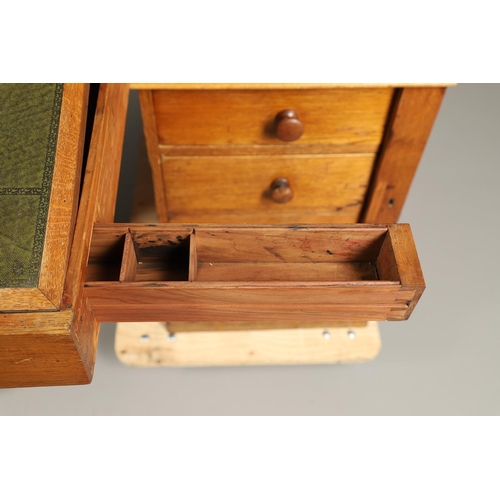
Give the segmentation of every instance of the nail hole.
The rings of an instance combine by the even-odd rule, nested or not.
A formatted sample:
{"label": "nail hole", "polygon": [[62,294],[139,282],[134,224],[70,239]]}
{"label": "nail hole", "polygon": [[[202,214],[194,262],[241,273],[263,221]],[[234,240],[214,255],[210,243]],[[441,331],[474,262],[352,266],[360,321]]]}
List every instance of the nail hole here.
{"label": "nail hole", "polygon": [[350,339],[354,339],[355,337],[355,332],[351,330],[350,329],[347,333],[347,334],[349,338]]}
{"label": "nail hole", "polygon": [[323,334],[322,334],[324,338],[325,339],[329,339],[330,337],[330,333],[327,331],[323,331]]}
{"label": "nail hole", "polygon": [[167,339],[170,342],[174,342],[176,341],[176,337],[174,333],[169,333]]}
{"label": "nail hole", "polygon": [[395,199],[394,198],[390,198],[392,199],[389,199],[388,203],[388,207],[391,208],[394,206]]}
{"label": "nail hole", "polygon": [[140,338],[141,342],[149,342],[150,338],[148,334],[142,334]]}

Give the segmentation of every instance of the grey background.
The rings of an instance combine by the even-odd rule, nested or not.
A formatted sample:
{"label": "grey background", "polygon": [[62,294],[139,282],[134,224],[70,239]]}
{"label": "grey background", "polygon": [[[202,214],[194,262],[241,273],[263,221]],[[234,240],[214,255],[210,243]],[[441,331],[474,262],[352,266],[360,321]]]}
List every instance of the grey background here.
{"label": "grey background", "polygon": [[[500,331],[498,319],[500,296],[499,226],[497,218],[500,214],[500,84],[462,84],[448,90],[417,173],[400,220],[411,224],[428,288],[408,322],[381,323],[382,349],[375,361],[364,364],[317,366],[173,369],[135,369],[121,365],[114,353],[114,324],[102,324],[94,381],[88,386],[0,390],[0,415],[390,415],[498,415],[500,411]],[[129,111],[131,120],[127,129],[124,161],[129,173],[121,182],[119,219],[126,221],[141,131],[140,115],[137,96],[133,93]]]}

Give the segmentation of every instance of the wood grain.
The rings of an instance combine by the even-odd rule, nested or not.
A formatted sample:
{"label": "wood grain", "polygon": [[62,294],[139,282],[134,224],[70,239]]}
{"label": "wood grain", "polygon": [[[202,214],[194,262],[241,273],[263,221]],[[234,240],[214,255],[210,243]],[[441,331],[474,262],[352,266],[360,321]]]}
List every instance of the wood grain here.
{"label": "wood grain", "polygon": [[128,281],[134,281],[136,276],[137,264],[137,257],[134,246],[131,234],[128,232],[125,237],[124,248],[119,277],[119,282]]}
{"label": "wood grain", "polygon": [[153,93],[149,90],[139,90],[139,95],[141,111],[146,147],[153,180],[155,204],[159,222],[167,222],[166,200],[163,188],[163,183],[161,170],[160,166],[161,162],[159,150],[159,143],[157,127],[157,121],[154,108],[153,99]]}
{"label": "wood grain", "polygon": [[[0,387],[18,387],[83,384],[90,383],[93,368],[85,357],[85,342],[79,343],[78,332],[90,335],[99,330],[94,318],[89,318],[89,308],[82,310],[78,307],[59,310],[72,238],[78,202],[89,89],[87,84],[65,84],[63,94],[46,237],[38,289],[20,289],[11,294],[11,306],[20,311],[29,309],[34,311],[0,315]],[[80,297],[72,297],[76,300],[86,300],[80,293]],[[81,206],[80,212],[85,211],[85,207]]]}
{"label": "wood grain", "polygon": [[37,311],[54,311],[58,309],[47,297],[44,293],[37,288],[0,288],[0,312],[8,312]]}
{"label": "wood grain", "polygon": [[63,303],[64,307],[74,310],[74,319],[71,332],[77,349],[90,379],[92,379],[97,347],[99,325],[83,292],[83,287],[89,253],[93,226],[95,222],[113,222],[115,208],[129,90],[127,85],[117,84],[102,84],[100,88],[86,169],[73,241],[65,283]]}
{"label": "wood grain", "polygon": [[125,238],[129,230],[129,225],[125,224],[101,224],[93,226],[91,241],[91,245],[88,259],[89,263],[95,262],[106,261],[121,259],[125,242]]}
{"label": "wood grain", "polygon": [[158,222],[158,217],[155,204],[155,198],[151,167],[149,161],[144,137],[142,134],[139,146],[139,151],[133,196],[133,199],[130,222],[138,222],[153,223]]}
{"label": "wood grain", "polygon": [[307,156],[316,155],[340,155],[344,156],[361,155],[373,155],[373,152],[348,152],[344,145],[318,144],[301,144],[299,141],[292,144],[288,143],[284,144],[268,145],[242,145],[238,144],[222,145],[159,145],[158,150],[160,155],[164,160],[170,156],[176,157],[207,156],[293,156],[303,155]]}
{"label": "wood grain", "polygon": [[390,317],[396,320],[404,319],[403,312],[407,308],[402,305],[402,312],[396,315],[392,310],[395,305],[330,305],[320,304],[316,307],[308,307],[300,309],[297,305],[293,308],[283,308],[278,305],[273,306],[265,303],[265,298],[247,305],[243,305],[244,297],[240,296],[241,300],[229,303],[221,307],[215,302],[200,305],[198,301],[193,301],[191,307],[169,305],[164,302],[171,299],[172,294],[162,294],[155,290],[150,290],[151,294],[145,289],[141,290],[140,295],[130,294],[130,290],[119,291],[122,295],[121,299],[117,300],[113,297],[106,301],[105,295],[119,292],[112,287],[88,288],[89,299],[96,319],[100,322],[130,322],[145,321],[149,322],[172,321],[267,321],[271,319],[281,321],[288,320],[305,321],[314,320],[335,321],[339,320],[350,321],[386,321]]}
{"label": "wood grain", "polygon": [[323,227],[311,226],[288,226],[223,227],[209,226],[196,228],[198,261],[214,263],[227,262],[254,263],[262,262],[287,263],[318,263],[374,261],[377,257],[387,231],[387,226],[344,225]]}
{"label": "wood grain", "polygon": [[395,280],[400,281],[400,272],[394,251],[392,239],[386,233],[378,255],[376,259],[377,275],[383,280],[387,280],[391,281]]}
{"label": "wood grain", "polygon": [[[395,317],[390,319],[406,319],[410,316],[423,293],[426,286],[420,263],[409,224],[395,224],[389,226],[388,237],[390,239],[399,278],[402,287],[401,292],[397,300],[399,303],[407,306],[407,308],[399,308],[399,314],[395,314]],[[390,275],[387,273],[388,279]]]}
{"label": "wood grain", "polygon": [[197,240],[196,231],[194,228],[190,236],[189,255],[189,265],[188,278],[190,282],[197,280],[198,274],[198,261]]}
{"label": "wood grain", "polygon": [[[47,231],[45,240],[38,287],[57,309],[61,306],[64,283],[78,204],[82,166],[83,147],[85,135],[89,89],[89,84],[64,84],[56,152],[49,209],[47,223]],[[37,308],[34,302],[33,308]]]}
{"label": "wood grain", "polygon": [[92,311],[91,306],[84,292],[78,295],[75,301],[72,308],[74,312],[74,319],[71,326],[71,332],[74,344],[78,351],[88,376],[88,384],[92,381],[97,353],[98,340],[100,325]]}
{"label": "wood grain", "polygon": [[189,277],[190,251],[190,238],[193,228],[171,226],[167,224],[163,227],[167,230],[159,232],[152,230],[147,226],[140,230],[132,229],[131,234],[137,258],[136,275],[136,281],[187,281]]}
{"label": "wood grain", "polygon": [[365,206],[360,221],[370,223],[395,223],[398,219],[439,109],[445,92],[445,88],[406,88],[397,91],[386,131],[379,155],[374,168],[374,173],[367,196]]}
{"label": "wood grain", "polygon": [[130,83],[130,89],[169,90],[202,90],[215,89],[224,90],[237,89],[241,90],[246,89],[274,89],[278,90],[283,89],[332,89],[355,88],[387,88],[410,87],[440,87],[455,86],[457,83],[242,83],[182,83]]}
{"label": "wood grain", "polygon": [[89,283],[85,290],[96,318],[100,321],[221,321],[318,320],[385,321],[396,302],[398,293],[401,289],[401,285],[380,282],[362,286],[359,282],[338,284],[328,283],[286,284],[273,282],[247,283],[240,285],[234,283],[170,282],[163,285],[156,283]]}
{"label": "wood grain", "polygon": [[[352,327],[328,328],[328,339],[323,336],[324,329],[295,329],[264,331],[240,331],[175,333],[175,342],[169,341],[168,332],[164,325],[147,323],[119,324],[115,336],[115,353],[125,365],[141,367],[177,366],[236,366],[340,363],[369,361],[377,355],[381,345],[378,327],[374,321],[363,327]],[[148,337],[148,342],[144,342],[141,338],[145,333]],[[354,332],[355,338],[349,337],[348,331]]]}
{"label": "wood grain", "polygon": [[[195,215],[177,215],[171,219],[171,223],[191,224],[196,223],[209,225],[214,224],[240,225],[242,224],[251,225],[259,223],[265,223],[271,225],[279,225],[283,224],[292,225],[305,225],[350,224],[354,223],[352,215],[336,215],[332,217],[331,211],[325,212],[320,212],[312,209],[301,213],[292,213],[270,214],[240,213],[236,210],[232,213],[198,213]],[[337,214],[343,214],[340,210]]]}
{"label": "wood grain", "polygon": [[[246,223],[272,223],[289,222],[316,223],[321,215],[331,223],[353,223],[358,221],[369,182],[374,159],[373,155],[339,156],[283,156],[205,157],[168,157],[163,160],[163,189],[166,195],[169,222],[196,222],[239,223],[238,219]],[[276,203],[271,196],[271,184],[275,178],[287,178],[294,193],[292,200],[285,204]]]}
{"label": "wood grain", "polygon": [[74,319],[72,310],[54,312],[7,314],[0,315],[1,327],[0,332],[0,388],[84,384],[88,384],[91,378],[81,358],[73,337],[72,326]]}
{"label": "wood grain", "polygon": [[97,156],[89,159],[89,164],[98,164],[102,170],[101,181],[98,185],[96,212],[94,222],[98,223],[113,222],[115,213],[124,137],[129,96],[129,89],[127,84],[105,84],[109,94],[106,104],[106,109],[103,122],[99,129],[100,133],[98,137],[99,142],[94,150]]}
{"label": "wood grain", "polygon": [[78,215],[65,285],[65,292],[64,305],[70,305],[81,291],[85,277],[85,271],[89,255],[92,230],[95,222],[113,222],[116,199],[124,133],[129,90],[127,85],[119,84],[102,84],[100,89],[90,147],[80,202],[80,209]]}
{"label": "wood grain", "polygon": [[240,322],[233,321],[231,322],[170,322],[166,323],[167,329],[171,332],[217,331],[254,330],[292,329],[301,328],[319,328],[323,329],[330,328],[364,327],[368,322],[338,321],[333,322],[319,321],[272,321],[250,322],[246,321]]}
{"label": "wood grain", "polygon": [[221,262],[198,262],[196,278],[197,281],[242,281],[246,282],[253,281],[299,281],[306,282],[310,281],[317,282],[321,281],[330,282],[349,281],[373,281],[378,279],[375,265],[369,262],[340,262],[320,263],[316,262],[302,263],[253,262],[247,263]]}
{"label": "wood grain", "polygon": [[294,109],[300,117],[306,130],[296,144],[321,144],[344,145],[343,152],[375,153],[380,143],[393,91],[389,88],[368,88],[364,89],[278,90],[185,90],[153,91],[153,101],[159,144],[182,145],[218,145],[284,144],[274,133],[274,121],[277,114],[284,109]]}

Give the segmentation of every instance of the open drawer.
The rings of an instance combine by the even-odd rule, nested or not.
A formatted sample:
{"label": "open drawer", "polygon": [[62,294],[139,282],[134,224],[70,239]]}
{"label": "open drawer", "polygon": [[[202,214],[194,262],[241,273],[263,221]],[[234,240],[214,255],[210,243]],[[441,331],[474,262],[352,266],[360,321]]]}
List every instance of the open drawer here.
{"label": "open drawer", "polygon": [[424,291],[425,285],[410,228],[407,224],[316,226],[235,226],[157,224],[110,224],[94,226],[85,284],[85,294],[98,321],[209,321],[326,320],[375,321],[407,319]]}

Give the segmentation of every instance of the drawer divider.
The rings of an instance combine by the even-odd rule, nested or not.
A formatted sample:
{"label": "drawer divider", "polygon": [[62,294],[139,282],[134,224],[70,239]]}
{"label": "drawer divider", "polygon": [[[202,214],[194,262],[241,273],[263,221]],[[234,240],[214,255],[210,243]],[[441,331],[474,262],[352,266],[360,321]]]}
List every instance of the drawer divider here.
{"label": "drawer divider", "polygon": [[137,257],[133,242],[132,236],[129,229],[125,236],[125,240],[121,265],[119,277],[119,282],[132,282],[136,279],[137,261]]}
{"label": "drawer divider", "polygon": [[196,281],[197,275],[198,264],[197,251],[197,242],[196,229],[193,230],[190,236],[189,257],[189,263],[188,280],[191,282]]}

